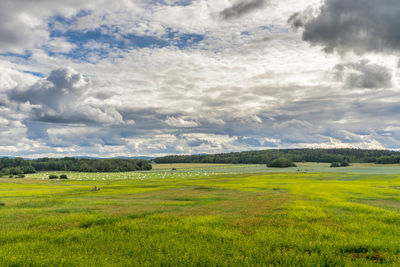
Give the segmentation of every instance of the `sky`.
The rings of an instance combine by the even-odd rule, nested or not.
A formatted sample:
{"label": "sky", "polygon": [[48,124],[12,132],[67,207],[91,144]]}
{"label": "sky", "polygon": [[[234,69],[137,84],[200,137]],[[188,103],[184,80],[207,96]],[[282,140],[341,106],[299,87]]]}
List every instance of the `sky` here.
{"label": "sky", "polygon": [[351,148],[400,150],[400,85],[399,80],[400,26],[400,0],[113,0],[0,0],[0,156],[42,157],[81,156],[107,157],[124,156],[160,156],[170,154],[195,154],[278,148]]}

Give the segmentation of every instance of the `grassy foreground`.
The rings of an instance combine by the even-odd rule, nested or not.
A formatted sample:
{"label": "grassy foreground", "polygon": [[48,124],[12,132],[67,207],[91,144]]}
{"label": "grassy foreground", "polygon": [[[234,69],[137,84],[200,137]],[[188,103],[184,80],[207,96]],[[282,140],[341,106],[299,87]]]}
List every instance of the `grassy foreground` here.
{"label": "grassy foreground", "polygon": [[[62,181],[41,180],[39,174],[23,179],[0,179],[0,253],[0,266],[251,266],[281,265],[286,266],[351,266],[400,265],[400,175],[383,175],[336,173],[195,173],[188,171],[168,175],[156,174],[134,179],[122,178],[116,174],[106,174],[108,179],[82,179]],[[96,185],[102,189],[96,192],[90,190]]]}

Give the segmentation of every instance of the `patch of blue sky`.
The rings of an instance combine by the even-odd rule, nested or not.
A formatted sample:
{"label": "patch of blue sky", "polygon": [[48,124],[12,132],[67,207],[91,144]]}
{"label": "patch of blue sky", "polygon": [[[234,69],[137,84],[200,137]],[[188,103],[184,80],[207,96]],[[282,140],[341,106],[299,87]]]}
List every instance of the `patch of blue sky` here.
{"label": "patch of blue sky", "polygon": [[[159,38],[151,36],[143,36],[131,34],[125,35],[120,35],[116,32],[109,31],[104,25],[102,28],[99,28],[92,31],[83,31],[69,30],[64,32],[60,31],[54,31],[49,35],[53,38],[62,37],[66,39],[70,43],[77,45],[82,49],[84,45],[92,42],[108,46],[114,48],[124,49],[133,48],[158,47],[164,47],[168,45],[168,42]],[[90,49],[90,47],[85,47],[86,49]]]}
{"label": "patch of blue sky", "polygon": [[160,5],[177,6],[188,6],[192,4],[193,0],[154,0],[150,1],[150,4]]}
{"label": "patch of blue sky", "polygon": [[160,48],[168,46],[168,42],[159,38],[150,36],[142,36],[130,34],[131,35],[120,36],[111,32],[104,31],[103,29],[95,29],[97,30],[84,32],[82,31],[51,32],[51,38],[63,37],[69,42],[77,46],[78,47],[67,53],[59,53],[50,51],[49,49],[48,54],[52,56],[62,55],[74,59],[86,60],[90,57],[95,54],[99,59],[108,57],[108,55],[111,51],[118,50],[125,50],[139,48]]}
{"label": "patch of blue sky", "polygon": [[196,45],[205,39],[205,36],[200,34],[188,33],[181,33],[172,29],[168,29],[166,36],[164,36],[169,43],[169,45],[175,46],[181,49],[192,47]]}
{"label": "patch of blue sky", "polygon": [[45,76],[45,75],[39,72],[29,71],[25,71],[27,70],[21,72],[29,74],[36,76],[37,77],[44,78]]}
{"label": "patch of blue sky", "polygon": [[77,20],[81,18],[89,15],[92,14],[92,11],[88,10],[80,10],[77,14],[70,17],[66,17],[61,15],[57,15],[50,18],[48,22],[48,25],[49,29],[55,29],[56,27],[56,25],[62,25],[66,26],[71,25],[77,22]]}
{"label": "patch of blue sky", "polygon": [[32,52],[29,50],[25,50],[23,54],[17,53],[13,53],[9,52],[5,53],[0,53],[0,57],[16,58],[24,60],[29,60],[32,55]]}
{"label": "patch of blue sky", "polygon": [[61,37],[65,38],[69,42],[77,45],[82,49],[83,45],[92,42],[109,45],[109,47],[122,49],[145,48],[162,48],[168,46],[175,46],[179,48],[186,48],[195,45],[203,40],[205,36],[198,34],[194,34],[182,33],[168,29],[167,34],[160,37],[152,36],[129,34],[125,35],[121,35],[114,31],[110,31],[104,26],[92,31],[81,31],[69,30],[65,32],[59,31],[55,31],[51,32],[50,37],[54,38]]}
{"label": "patch of blue sky", "polygon": [[271,25],[273,24],[269,25],[261,26],[260,29],[263,30],[267,31],[271,33],[288,33],[290,31],[290,27],[289,26],[275,25]]}
{"label": "patch of blue sky", "polygon": [[182,49],[192,48],[205,39],[205,35],[190,33],[181,33],[170,28],[166,29],[166,35],[158,36],[131,34],[120,34],[118,25],[113,26],[103,25],[93,30],[88,31],[72,30],[69,26],[77,22],[78,18],[91,13],[87,12],[83,12],[79,16],[77,15],[71,18],[67,18],[59,16],[51,18],[48,24],[49,32],[51,38],[63,38],[78,47],[67,53],[62,53],[52,52],[49,47],[44,47],[50,56],[62,55],[70,58],[84,61],[87,60],[89,55],[97,54],[99,58],[107,57],[110,51],[116,50],[128,50],[146,48],[152,48],[152,49],[168,47],[175,47]]}

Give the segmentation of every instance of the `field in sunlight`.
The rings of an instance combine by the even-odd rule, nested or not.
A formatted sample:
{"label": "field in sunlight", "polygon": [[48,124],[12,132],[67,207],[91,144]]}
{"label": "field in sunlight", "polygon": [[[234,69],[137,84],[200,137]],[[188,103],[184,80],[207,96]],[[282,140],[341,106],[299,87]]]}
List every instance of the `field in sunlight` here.
{"label": "field in sunlight", "polygon": [[[330,173],[326,166],[301,166],[297,168],[327,168],[320,172],[294,171],[261,172],[261,166],[222,165],[218,166],[182,166],[175,171],[168,170],[171,166],[150,172],[93,174],[68,173],[69,180],[47,180],[48,173],[38,173],[23,179],[0,178],[0,266],[220,266],[265,266],[271,265],[294,266],[343,266],[400,265],[400,174],[372,174],[355,172],[360,168],[378,168],[374,166],[354,166],[356,171]],[[101,191],[92,191],[96,185]]]}

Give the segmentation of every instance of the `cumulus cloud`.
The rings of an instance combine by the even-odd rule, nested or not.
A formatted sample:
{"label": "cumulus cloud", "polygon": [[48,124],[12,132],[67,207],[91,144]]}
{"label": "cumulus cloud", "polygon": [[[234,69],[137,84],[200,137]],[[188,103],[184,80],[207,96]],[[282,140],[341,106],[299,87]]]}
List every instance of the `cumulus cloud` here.
{"label": "cumulus cloud", "polygon": [[19,103],[27,103],[31,105],[32,119],[45,122],[62,123],[101,123],[114,124],[123,123],[123,119],[119,112],[111,107],[102,107],[93,105],[88,101],[87,92],[91,82],[81,74],[70,68],[65,68],[52,71],[50,75],[47,79],[42,79],[27,89],[17,89],[8,92],[10,100]]}
{"label": "cumulus cloud", "polygon": [[263,8],[267,5],[268,1],[266,0],[242,0],[235,2],[231,7],[227,8],[220,12],[220,17],[223,19],[227,20],[239,18],[244,16],[255,11]]}
{"label": "cumulus cloud", "polygon": [[106,10],[111,11],[120,8],[131,11],[139,8],[138,7],[137,1],[117,1],[113,2],[102,0],[89,0],[85,1],[75,0],[58,0],[60,1],[46,0],[35,1],[27,0],[2,0],[0,3],[0,52],[9,52],[22,53],[27,50],[31,49],[35,49],[44,45],[49,41],[53,41],[50,45],[57,51],[67,51],[70,47],[67,43],[61,44],[61,40],[51,40],[48,31],[48,19],[53,16],[62,16],[71,17],[83,10],[93,10],[97,8],[101,10]]}
{"label": "cumulus cloud", "polygon": [[235,144],[237,140],[237,137],[233,137],[228,135],[215,134],[197,133],[187,133],[180,136],[194,151],[198,151],[204,153],[216,153],[224,151],[231,151],[238,147],[238,144]]}
{"label": "cumulus cloud", "polygon": [[71,51],[72,49],[77,48],[77,45],[73,44],[70,43],[63,38],[55,38],[46,43],[50,51],[58,53],[67,53]]}
{"label": "cumulus cloud", "polygon": [[335,73],[336,77],[339,81],[343,81],[346,88],[363,88],[370,89],[385,88],[389,88],[393,86],[392,77],[392,70],[384,66],[374,64],[367,60],[363,60],[354,63],[338,64],[335,68]]}
{"label": "cumulus cloud", "polygon": [[196,127],[200,125],[195,121],[186,120],[182,118],[168,117],[167,118],[165,121],[165,123],[171,126],[178,127]]}
{"label": "cumulus cloud", "polygon": [[325,149],[342,148],[364,149],[368,149],[381,150],[386,148],[380,143],[376,140],[374,136],[367,136],[364,141],[358,143],[354,143],[344,142],[341,140],[333,138],[329,138],[329,142],[319,143],[312,143],[304,144],[303,147],[308,148],[321,148]]}
{"label": "cumulus cloud", "polygon": [[[27,49],[34,48],[37,43],[47,39],[48,35],[45,24],[43,24],[43,16],[46,17],[52,14],[57,4],[52,1],[41,1],[40,5],[34,2],[25,0],[19,1],[5,0],[0,2],[0,51],[10,51],[20,53]],[[58,11],[62,11],[63,3],[61,2],[59,6]]]}
{"label": "cumulus cloud", "polygon": [[310,42],[311,44],[323,46],[325,51],[330,53],[336,51],[340,53],[353,52],[357,53],[376,52],[385,52],[398,51],[400,48],[400,37],[398,29],[400,22],[400,2],[396,0],[377,1],[373,0],[325,0],[324,4],[320,9],[317,15],[310,17],[310,11],[294,14],[289,21],[295,27],[304,27],[303,40]]}

